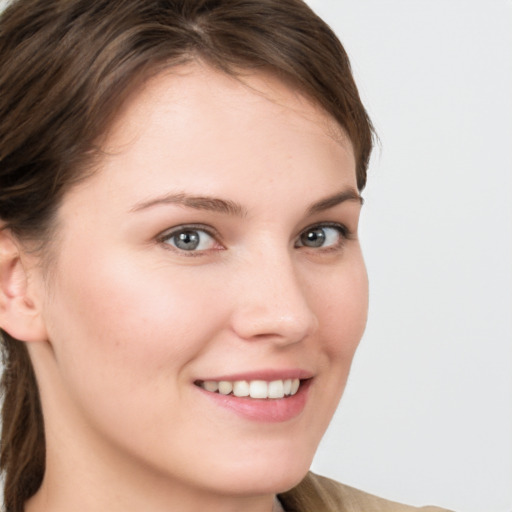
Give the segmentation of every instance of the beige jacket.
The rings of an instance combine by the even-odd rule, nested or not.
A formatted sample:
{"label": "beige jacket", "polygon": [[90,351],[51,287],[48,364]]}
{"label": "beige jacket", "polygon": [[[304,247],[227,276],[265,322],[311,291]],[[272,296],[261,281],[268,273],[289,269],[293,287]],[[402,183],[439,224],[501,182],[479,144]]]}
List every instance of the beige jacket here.
{"label": "beige jacket", "polygon": [[358,490],[312,473],[308,473],[304,480],[296,487],[285,493],[279,495],[279,499],[286,512],[420,512],[449,512],[437,507],[426,507],[418,508],[400,504],[379,498]]}

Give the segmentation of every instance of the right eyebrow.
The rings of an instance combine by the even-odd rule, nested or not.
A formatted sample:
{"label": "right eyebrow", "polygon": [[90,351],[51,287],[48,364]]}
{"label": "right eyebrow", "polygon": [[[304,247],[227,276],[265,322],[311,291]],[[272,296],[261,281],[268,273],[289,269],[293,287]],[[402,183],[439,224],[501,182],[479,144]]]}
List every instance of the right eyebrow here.
{"label": "right eyebrow", "polygon": [[360,194],[356,190],[352,188],[348,188],[332,195],[319,201],[315,203],[309,207],[308,212],[310,214],[318,213],[329,209],[337,205],[346,201],[353,201],[358,202],[361,206],[364,201]]}
{"label": "right eyebrow", "polygon": [[195,196],[182,193],[178,194],[168,194],[150,199],[136,204],[129,211],[136,212],[161,205],[174,204],[200,210],[211,211],[241,217],[245,217],[247,213],[246,209],[239,204],[233,201],[209,196]]}

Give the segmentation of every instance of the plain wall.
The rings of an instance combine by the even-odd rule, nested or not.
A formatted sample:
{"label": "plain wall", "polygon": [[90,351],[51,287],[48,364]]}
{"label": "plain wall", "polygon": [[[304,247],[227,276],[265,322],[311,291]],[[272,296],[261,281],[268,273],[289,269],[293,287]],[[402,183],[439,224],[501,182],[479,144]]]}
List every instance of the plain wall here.
{"label": "plain wall", "polygon": [[380,136],[381,146],[372,159],[362,218],[361,237],[370,279],[370,319],[341,405],[312,466],[316,471],[379,495],[413,504],[438,504],[462,512],[512,512],[512,249],[512,1],[506,0],[309,0],[310,5],[332,26],[346,47],[364,101]]}

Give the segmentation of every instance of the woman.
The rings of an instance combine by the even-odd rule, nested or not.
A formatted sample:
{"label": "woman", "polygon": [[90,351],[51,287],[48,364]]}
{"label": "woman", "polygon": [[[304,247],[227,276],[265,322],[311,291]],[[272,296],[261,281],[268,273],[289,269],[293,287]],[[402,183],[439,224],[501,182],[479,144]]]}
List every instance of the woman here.
{"label": "woman", "polygon": [[1,466],[5,474],[5,505],[8,512],[131,510],[179,511],[411,510],[305,473],[340,398],[367,316],[367,278],[356,232],[372,139],[372,127],[357,92],[343,48],[326,25],[298,0],[19,0],[6,10],[0,23],[0,277],[0,313],[5,359]]}

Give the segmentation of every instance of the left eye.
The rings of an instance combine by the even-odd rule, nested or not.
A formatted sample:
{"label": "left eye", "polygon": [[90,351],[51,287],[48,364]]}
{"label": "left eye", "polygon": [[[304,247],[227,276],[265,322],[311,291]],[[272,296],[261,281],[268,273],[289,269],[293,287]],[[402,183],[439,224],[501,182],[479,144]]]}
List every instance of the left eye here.
{"label": "left eye", "polygon": [[333,247],[341,244],[344,233],[342,226],[315,226],[305,230],[301,233],[297,242],[296,246],[301,247],[317,248],[324,247]]}
{"label": "left eye", "polygon": [[202,251],[211,249],[215,246],[216,242],[213,236],[203,229],[193,228],[182,228],[165,235],[162,239],[163,242],[170,245],[179,250],[191,252],[192,251]]}

